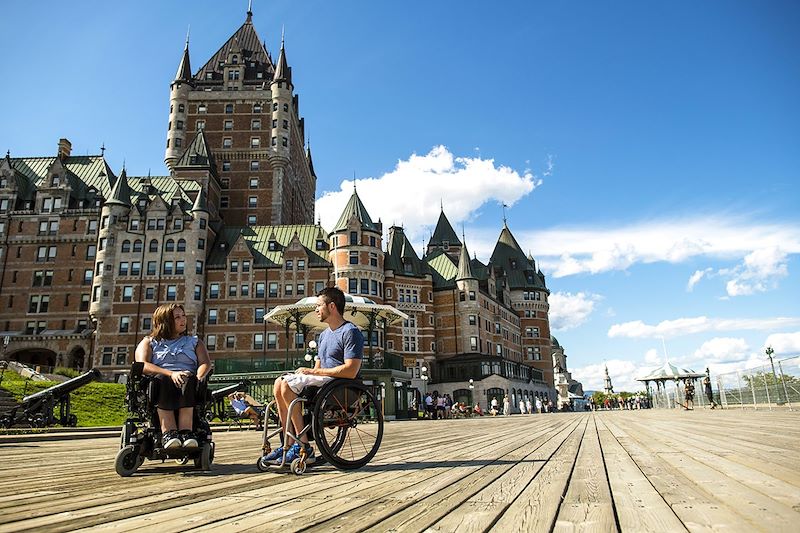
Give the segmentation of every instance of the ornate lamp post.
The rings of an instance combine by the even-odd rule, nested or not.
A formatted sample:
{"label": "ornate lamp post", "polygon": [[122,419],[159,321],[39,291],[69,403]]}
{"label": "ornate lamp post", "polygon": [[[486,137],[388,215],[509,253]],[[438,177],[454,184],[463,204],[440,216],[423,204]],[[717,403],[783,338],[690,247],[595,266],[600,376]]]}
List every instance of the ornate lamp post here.
{"label": "ornate lamp post", "polygon": [[471,377],[469,380],[470,398],[470,404],[474,404],[474,397],[473,393],[474,387],[474,381]]}

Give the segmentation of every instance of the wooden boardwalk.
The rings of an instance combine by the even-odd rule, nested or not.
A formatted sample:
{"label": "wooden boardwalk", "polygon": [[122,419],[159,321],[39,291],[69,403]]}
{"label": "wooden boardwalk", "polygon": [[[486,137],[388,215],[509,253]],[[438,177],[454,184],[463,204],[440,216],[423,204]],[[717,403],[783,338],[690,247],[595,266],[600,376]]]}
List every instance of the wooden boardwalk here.
{"label": "wooden boardwalk", "polygon": [[0,438],[0,532],[17,531],[115,530],[180,531],[503,531],[800,531],[800,414],[796,412],[689,411],[642,411],[536,415],[444,421],[387,422],[383,446],[371,464],[358,471],[340,472],[323,465],[299,477],[288,473],[259,473],[254,466],[260,450],[260,435],[255,432],[216,432],[217,454],[212,472],[203,473],[168,463],[146,463],[133,478],[122,479],[115,474],[113,464],[119,441],[113,438],[5,443]]}

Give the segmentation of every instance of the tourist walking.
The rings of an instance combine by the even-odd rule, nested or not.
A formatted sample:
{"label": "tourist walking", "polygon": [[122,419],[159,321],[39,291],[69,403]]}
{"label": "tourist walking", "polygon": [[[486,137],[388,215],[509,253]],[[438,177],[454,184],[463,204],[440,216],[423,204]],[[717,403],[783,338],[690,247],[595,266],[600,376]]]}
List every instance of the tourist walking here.
{"label": "tourist walking", "polygon": [[708,376],[705,377],[703,382],[704,392],[711,406],[711,409],[715,409],[717,406],[716,402],[714,401],[712,385]]}
{"label": "tourist walking", "polygon": [[526,414],[526,403],[524,399],[522,401],[521,399],[519,406],[521,415],[522,414]]}
{"label": "tourist walking", "polygon": [[503,400],[503,414],[506,416],[510,416],[511,412],[510,401],[508,395],[505,395],[504,399]]}
{"label": "tourist walking", "polygon": [[693,408],[693,402],[695,391],[695,387],[691,379],[685,379],[685,402],[686,400],[685,408],[688,410]]}
{"label": "tourist walking", "polygon": [[529,396],[529,398],[525,401],[528,414],[532,414],[533,413],[532,408],[532,403]]}
{"label": "tourist walking", "polygon": [[542,412],[543,406],[541,398],[537,396],[535,400],[536,409],[538,414],[541,414]]}

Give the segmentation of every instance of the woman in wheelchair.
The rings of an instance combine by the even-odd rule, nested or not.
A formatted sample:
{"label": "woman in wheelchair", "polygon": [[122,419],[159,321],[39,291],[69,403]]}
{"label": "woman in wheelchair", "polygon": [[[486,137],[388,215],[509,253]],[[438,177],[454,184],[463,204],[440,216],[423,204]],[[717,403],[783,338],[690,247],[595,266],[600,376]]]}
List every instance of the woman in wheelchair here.
{"label": "woman in wheelchair", "polygon": [[152,318],[153,330],[136,346],[135,361],[144,363],[144,373],[153,377],[159,384],[157,410],[161,431],[163,436],[162,444],[165,449],[178,448],[198,448],[198,441],[192,433],[194,409],[198,384],[210,370],[210,359],[206,348],[201,340],[187,334],[187,321],[183,305],[173,303],[159,306],[154,312]]}
{"label": "woman in wheelchair", "polygon": [[[293,409],[290,423],[287,423],[288,406],[308,387],[320,387],[334,378],[355,379],[359,372],[363,355],[364,337],[357,327],[343,318],[345,303],[344,293],[336,287],[327,287],[319,293],[315,311],[321,322],[325,323],[329,326],[320,334],[318,346],[318,358],[313,368],[302,367],[291,373],[277,378],[274,385],[274,394],[282,426],[286,429],[283,444],[262,458],[265,463],[276,465],[289,464],[302,455],[306,464],[315,463],[314,450],[309,444],[307,433],[297,435],[305,428],[301,409]],[[288,430],[293,426],[295,435],[301,442],[297,443]]]}

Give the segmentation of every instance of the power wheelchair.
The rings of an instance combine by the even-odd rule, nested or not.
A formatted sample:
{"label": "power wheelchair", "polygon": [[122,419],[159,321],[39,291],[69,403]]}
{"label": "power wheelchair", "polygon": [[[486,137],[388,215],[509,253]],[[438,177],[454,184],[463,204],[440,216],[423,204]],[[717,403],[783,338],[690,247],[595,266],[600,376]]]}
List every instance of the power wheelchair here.
{"label": "power wheelchair", "polygon": [[193,432],[198,442],[197,449],[176,448],[166,449],[162,448],[162,435],[156,407],[158,399],[158,382],[149,376],[144,375],[144,362],[133,362],[126,386],[126,400],[129,416],[122,427],[120,449],[116,456],[115,465],[116,472],[123,477],[131,476],[143,463],[145,459],[163,461],[174,458],[179,464],[186,464],[192,459],[195,467],[205,471],[209,470],[213,461],[215,446],[209,424],[204,415],[212,398],[207,386],[208,375],[198,383],[193,419]]}
{"label": "power wheelchair", "polygon": [[[304,433],[315,443],[320,455],[315,460],[314,465],[328,463],[340,470],[351,470],[363,467],[375,456],[382,440],[384,419],[380,404],[372,391],[372,387],[357,379],[334,379],[319,387],[307,387],[288,407],[285,425],[281,425],[275,400],[269,403],[264,411],[262,456],[255,463],[260,471],[289,466],[291,472],[297,475],[303,474],[309,465],[304,450],[290,465],[286,464],[286,446],[279,464],[268,463],[266,457],[271,451],[270,439],[277,436],[283,444],[286,434],[297,442]],[[291,417],[297,408],[303,413],[304,426],[296,435],[292,431]]]}

